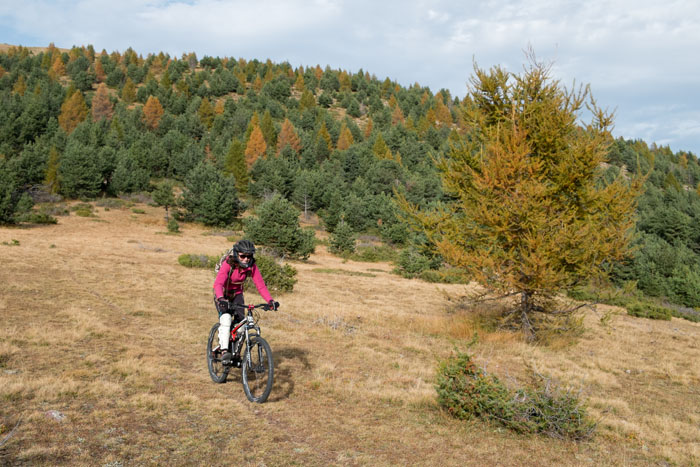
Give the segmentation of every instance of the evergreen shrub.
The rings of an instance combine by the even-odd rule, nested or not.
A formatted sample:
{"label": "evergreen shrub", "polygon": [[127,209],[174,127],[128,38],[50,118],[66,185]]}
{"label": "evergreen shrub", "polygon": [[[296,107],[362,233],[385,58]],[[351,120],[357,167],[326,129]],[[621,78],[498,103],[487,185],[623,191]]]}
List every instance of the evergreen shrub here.
{"label": "evergreen shrub", "polygon": [[667,308],[649,303],[636,302],[626,307],[628,315],[652,319],[665,320],[671,320],[672,314],[672,310]]}
{"label": "evergreen shrub", "polygon": [[350,259],[358,261],[369,262],[389,262],[396,261],[397,257],[397,250],[396,250],[390,246],[384,245],[377,246],[373,245],[368,246],[362,246],[357,248],[355,253],[350,255]]}
{"label": "evergreen shrub", "polygon": [[210,256],[203,254],[183,254],[178,257],[178,263],[183,266],[193,268],[209,268],[213,270],[217,263],[220,257],[214,256]]}
{"label": "evergreen shrub", "polygon": [[267,246],[281,256],[286,256],[296,259],[307,259],[315,248],[315,236],[313,230],[301,228],[299,222],[299,211],[287,200],[276,193],[271,198],[260,205],[257,210],[257,215],[246,219],[244,229],[246,237],[251,239],[254,243]]}
{"label": "evergreen shrub", "polygon": [[167,224],[167,228],[169,232],[174,233],[178,233],[179,231],[179,225],[177,221],[173,218],[170,218]]}
{"label": "evergreen shrub", "polygon": [[[267,287],[270,292],[292,292],[293,288],[297,281],[296,277],[297,273],[296,269],[288,264],[279,264],[271,255],[255,254],[255,261],[263,277]],[[256,290],[252,280],[248,279],[244,285],[245,291],[251,291]]]}
{"label": "evergreen shrub", "polygon": [[552,389],[548,384],[536,389],[521,389],[514,391],[508,388],[494,376],[488,374],[482,369],[477,367],[468,354],[461,353],[440,363],[438,370],[436,388],[439,404],[451,415],[459,419],[468,420],[477,417],[506,427],[520,433],[536,433],[562,439],[583,440],[591,438],[597,425],[587,414],[586,408],[575,394],[568,392],[562,393]]}
{"label": "evergreen shrub", "polygon": [[[257,253],[255,256],[256,263],[265,281],[266,285],[271,292],[291,292],[296,282],[297,270],[288,264],[280,265],[273,256]],[[218,261],[225,252],[218,256],[211,256],[204,254],[183,254],[178,257],[178,263],[183,266],[191,268],[197,268],[210,269],[213,271]],[[248,279],[244,285],[244,290],[248,291],[252,291],[256,290],[252,280]]]}
{"label": "evergreen shrub", "polygon": [[354,233],[351,227],[346,222],[341,221],[329,238],[329,251],[334,254],[339,255],[343,255],[352,254],[355,250],[355,242]]}

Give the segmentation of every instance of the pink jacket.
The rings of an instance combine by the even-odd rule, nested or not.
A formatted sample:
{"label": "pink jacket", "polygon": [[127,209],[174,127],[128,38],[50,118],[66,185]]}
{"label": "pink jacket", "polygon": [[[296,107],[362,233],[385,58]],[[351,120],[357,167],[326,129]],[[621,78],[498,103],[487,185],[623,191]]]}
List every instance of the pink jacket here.
{"label": "pink jacket", "polygon": [[[231,273],[230,281],[228,285],[228,295],[232,297],[243,292],[243,283],[247,277],[251,277],[259,293],[265,302],[269,302],[272,298],[267,288],[257,265],[253,264],[252,267],[248,267],[243,269],[236,267]],[[224,261],[221,266],[216,278],[213,286],[215,295],[217,299],[224,296],[224,289],[231,266],[228,261]]]}

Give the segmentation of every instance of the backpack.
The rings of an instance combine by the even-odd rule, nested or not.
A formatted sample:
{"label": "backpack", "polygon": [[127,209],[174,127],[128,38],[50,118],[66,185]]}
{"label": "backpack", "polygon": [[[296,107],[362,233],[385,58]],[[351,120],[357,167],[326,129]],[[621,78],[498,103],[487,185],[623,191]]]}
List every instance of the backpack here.
{"label": "backpack", "polygon": [[217,275],[224,261],[225,261],[230,257],[228,256],[232,256],[234,252],[234,248],[232,247],[222,255],[216,264],[214,270],[215,275]]}

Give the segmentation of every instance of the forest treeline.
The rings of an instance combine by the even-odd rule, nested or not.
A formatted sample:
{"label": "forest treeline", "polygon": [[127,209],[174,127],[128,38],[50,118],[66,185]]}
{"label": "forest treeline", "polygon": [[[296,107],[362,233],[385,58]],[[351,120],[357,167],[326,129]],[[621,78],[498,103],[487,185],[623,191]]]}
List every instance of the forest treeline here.
{"label": "forest treeline", "polygon": [[[0,223],[17,222],[36,203],[56,194],[72,199],[151,191],[163,180],[174,181],[180,189],[179,216],[219,227],[231,224],[248,203],[258,203],[276,193],[304,212],[316,212],[329,232],[340,230],[374,235],[400,249],[405,274],[442,270],[442,259],[434,255],[424,236],[410,230],[395,200],[398,194],[416,206],[428,208],[447,200],[435,162],[465,131],[463,102],[444,89],[436,93],[416,83],[408,88],[361,70],[352,71],[237,58],[198,57],[193,53],[174,58],[162,52],[144,57],[131,49],[122,52],[96,52],[91,45],[61,51],[52,45],[37,54],[18,46],[0,54]],[[688,307],[700,307],[700,167],[695,154],[620,138],[610,146],[609,165],[600,168],[602,180],[637,173],[649,174],[645,191],[639,201],[634,254],[627,262],[611,265],[613,281],[620,285],[635,284],[642,293]]]}

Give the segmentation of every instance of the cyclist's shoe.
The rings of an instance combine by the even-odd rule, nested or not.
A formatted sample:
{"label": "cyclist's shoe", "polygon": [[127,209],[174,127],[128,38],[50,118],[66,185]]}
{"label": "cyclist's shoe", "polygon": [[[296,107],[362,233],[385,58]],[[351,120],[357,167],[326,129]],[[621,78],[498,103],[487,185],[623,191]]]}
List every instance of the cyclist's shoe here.
{"label": "cyclist's shoe", "polygon": [[231,352],[227,351],[224,351],[221,356],[221,360],[223,364],[230,364],[232,360],[233,356]]}
{"label": "cyclist's shoe", "polygon": [[220,358],[221,352],[220,346],[216,346],[213,350],[212,348],[212,357],[216,359],[219,358]]}

